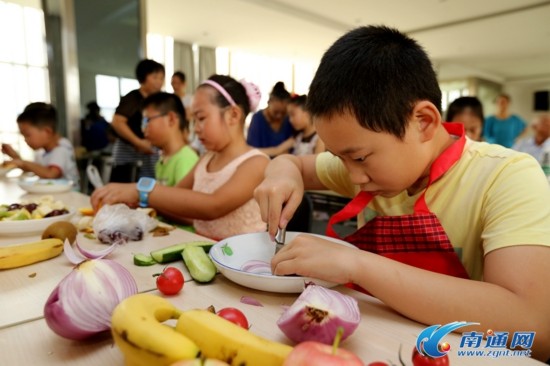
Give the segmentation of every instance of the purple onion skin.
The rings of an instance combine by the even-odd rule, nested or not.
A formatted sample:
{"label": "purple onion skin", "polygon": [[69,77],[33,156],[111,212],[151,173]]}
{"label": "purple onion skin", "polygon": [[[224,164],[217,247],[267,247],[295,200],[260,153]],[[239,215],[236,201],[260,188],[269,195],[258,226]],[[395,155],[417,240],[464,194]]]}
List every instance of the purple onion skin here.
{"label": "purple onion skin", "polygon": [[[344,331],[341,340],[343,341],[353,333],[358,326],[361,318],[359,309],[356,300],[346,295],[341,294],[333,290],[326,289],[320,286],[309,285],[299,297],[294,304],[289,307],[278,320],[277,324],[283,333],[294,342],[299,343],[306,341],[317,341],[328,345],[332,345],[337,332],[338,327],[343,327]],[[317,308],[311,303],[322,304],[324,309]]]}
{"label": "purple onion skin", "polygon": [[60,336],[72,340],[83,340],[97,334],[97,332],[89,332],[81,329],[72,324],[71,319],[68,317],[59,300],[59,287],[58,285],[50,295],[46,302],[44,309],[45,320],[50,329]]}

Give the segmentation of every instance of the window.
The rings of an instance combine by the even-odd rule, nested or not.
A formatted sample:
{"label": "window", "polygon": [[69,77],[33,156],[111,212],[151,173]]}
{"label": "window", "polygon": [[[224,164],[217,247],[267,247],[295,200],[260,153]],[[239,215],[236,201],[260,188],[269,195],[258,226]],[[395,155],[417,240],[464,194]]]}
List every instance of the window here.
{"label": "window", "polygon": [[2,142],[11,144],[20,154],[25,159],[33,159],[33,153],[19,133],[16,118],[29,103],[38,101],[50,102],[47,56],[46,49],[44,16],[39,1],[26,0],[15,3],[0,1],[0,63],[0,99],[2,103],[0,110],[0,138]]}
{"label": "window", "polygon": [[131,91],[139,88],[139,84],[136,79],[121,78],[113,76],[101,75],[96,75],[95,79],[96,89],[96,100],[101,109],[102,114],[107,121],[111,121],[115,111],[120,101],[120,97],[125,95]]}

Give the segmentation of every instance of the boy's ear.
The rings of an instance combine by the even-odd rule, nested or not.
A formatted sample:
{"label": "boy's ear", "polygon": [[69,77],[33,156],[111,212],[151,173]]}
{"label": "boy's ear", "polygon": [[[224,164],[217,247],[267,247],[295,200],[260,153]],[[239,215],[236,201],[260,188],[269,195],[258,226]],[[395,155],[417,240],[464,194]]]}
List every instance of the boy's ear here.
{"label": "boy's ear", "polygon": [[179,127],[179,119],[178,115],[174,112],[173,111],[169,111],[168,114],[168,119],[170,127],[174,126],[175,125]]}
{"label": "boy's ear", "polygon": [[434,104],[428,101],[421,101],[416,103],[412,114],[414,119],[417,123],[417,125],[421,138],[422,142],[428,141],[432,139],[442,122],[441,114],[437,108]]}

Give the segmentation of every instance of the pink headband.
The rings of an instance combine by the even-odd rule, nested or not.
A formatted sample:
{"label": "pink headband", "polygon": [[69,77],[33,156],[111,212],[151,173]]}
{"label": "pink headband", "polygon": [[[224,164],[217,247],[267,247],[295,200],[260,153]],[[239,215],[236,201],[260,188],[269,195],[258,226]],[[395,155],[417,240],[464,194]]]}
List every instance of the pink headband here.
{"label": "pink headband", "polygon": [[[261,93],[258,87],[254,84],[243,79],[239,81],[244,87],[246,92],[249,99],[250,107],[251,111],[254,112],[258,106],[259,102],[261,98]],[[213,87],[224,96],[231,106],[237,106],[234,100],[231,96],[221,85],[216,82],[212,80],[208,79],[208,80],[203,81],[201,85],[207,84]]]}
{"label": "pink headband", "polygon": [[237,105],[231,96],[221,85],[216,82],[212,80],[206,80],[201,84],[206,84],[211,86],[215,88],[215,89],[222,94],[229,103],[229,104],[233,106],[237,106]]}

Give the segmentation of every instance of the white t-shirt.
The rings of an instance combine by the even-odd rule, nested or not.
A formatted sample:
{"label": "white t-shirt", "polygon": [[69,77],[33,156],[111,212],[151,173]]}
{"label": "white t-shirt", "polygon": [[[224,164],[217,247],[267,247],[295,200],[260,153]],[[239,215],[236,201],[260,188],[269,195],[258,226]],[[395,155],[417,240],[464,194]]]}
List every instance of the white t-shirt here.
{"label": "white t-shirt", "polygon": [[58,146],[48,152],[42,149],[36,151],[35,160],[38,164],[45,166],[55,166],[60,169],[64,178],[73,181],[73,186],[78,188],[80,183],[79,175],[76,163],[74,149],[72,143],[66,138],[61,138],[58,143]]}

